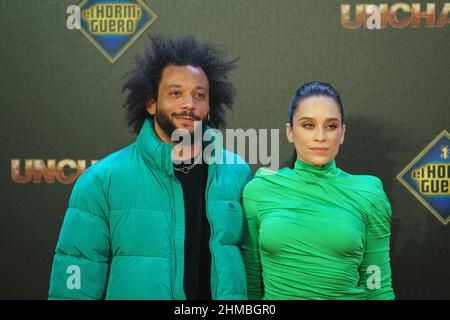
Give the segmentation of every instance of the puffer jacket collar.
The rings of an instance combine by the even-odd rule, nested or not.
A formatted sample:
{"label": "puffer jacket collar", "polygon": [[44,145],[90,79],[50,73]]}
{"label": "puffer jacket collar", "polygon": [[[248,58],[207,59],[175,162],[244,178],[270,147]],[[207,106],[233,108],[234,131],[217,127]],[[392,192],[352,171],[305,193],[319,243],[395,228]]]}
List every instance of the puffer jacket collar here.
{"label": "puffer jacket collar", "polygon": [[[170,176],[174,176],[172,156],[172,145],[161,141],[154,130],[153,123],[154,125],[154,120],[148,117],[144,122],[140,132],[136,140],[137,150],[143,158],[147,166],[155,169],[155,168],[165,173]],[[219,137],[211,130],[211,143]],[[209,126],[204,126],[203,132],[213,128]],[[214,148],[209,159],[215,156],[216,151]],[[209,143],[204,141],[203,144],[203,148],[205,148],[205,144]],[[213,164],[212,160],[207,163]]]}
{"label": "puffer jacket collar", "polygon": [[136,140],[137,149],[140,154],[144,160],[147,166],[161,171],[169,175],[174,176],[172,158],[172,145],[161,141],[154,130],[153,125],[153,119],[147,118],[144,122],[139,134]]}

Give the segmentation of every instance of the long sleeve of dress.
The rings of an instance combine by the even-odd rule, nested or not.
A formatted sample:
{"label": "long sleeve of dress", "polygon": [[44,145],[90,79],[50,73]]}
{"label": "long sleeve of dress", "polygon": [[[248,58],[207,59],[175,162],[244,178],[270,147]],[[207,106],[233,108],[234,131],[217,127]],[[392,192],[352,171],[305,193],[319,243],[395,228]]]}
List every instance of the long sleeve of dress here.
{"label": "long sleeve of dress", "polygon": [[376,299],[385,300],[394,299],[395,297],[392,287],[391,278],[390,258],[389,254],[390,246],[390,227],[392,211],[388,200],[382,189],[381,192],[375,195],[372,207],[372,211],[369,216],[366,232],[366,239],[363,259],[360,270],[360,284],[367,292],[367,299]]}
{"label": "long sleeve of dress", "polygon": [[258,238],[259,234],[259,225],[257,215],[257,201],[244,197],[242,201],[243,202],[244,216],[244,229],[242,243],[242,252],[246,271],[248,294],[248,300],[258,300],[262,299],[264,292],[264,288],[262,276],[262,271]]}

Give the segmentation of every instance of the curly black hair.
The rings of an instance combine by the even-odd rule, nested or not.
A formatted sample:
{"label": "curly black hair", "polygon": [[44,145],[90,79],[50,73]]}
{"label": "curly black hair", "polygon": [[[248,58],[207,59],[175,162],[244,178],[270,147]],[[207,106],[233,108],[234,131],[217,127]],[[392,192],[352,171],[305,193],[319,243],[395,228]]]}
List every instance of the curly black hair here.
{"label": "curly black hair", "polygon": [[127,111],[126,120],[129,126],[133,128],[135,133],[139,133],[146,118],[153,118],[146,110],[146,101],[157,101],[158,89],[163,70],[167,65],[200,67],[204,71],[208,78],[210,89],[209,95],[210,103],[210,119],[209,124],[216,128],[221,128],[225,123],[224,117],[225,109],[232,109],[235,95],[235,90],[232,84],[228,79],[228,72],[235,68],[237,60],[226,60],[224,50],[210,43],[199,43],[192,36],[188,36],[176,39],[172,39],[159,35],[149,35],[151,45],[146,48],[144,55],[135,57],[135,69],[125,75],[126,81],[122,88],[122,92],[129,90],[124,106]]}

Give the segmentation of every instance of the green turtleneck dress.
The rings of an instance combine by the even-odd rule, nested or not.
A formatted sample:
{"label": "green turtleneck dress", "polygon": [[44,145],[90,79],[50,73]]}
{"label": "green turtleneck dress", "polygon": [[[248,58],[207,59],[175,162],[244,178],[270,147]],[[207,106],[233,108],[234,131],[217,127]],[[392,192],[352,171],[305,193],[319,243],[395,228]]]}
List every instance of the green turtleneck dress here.
{"label": "green turtleneck dress", "polygon": [[374,176],[351,175],[337,168],[334,160],[321,167],[312,166],[297,159],[294,169],[285,168],[275,173],[267,169],[259,169],[252,181],[248,183],[243,192],[243,202],[245,218],[242,248],[247,275],[248,299],[395,299],[391,284],[391,276],[389,252],[391,209],[380,180]]}

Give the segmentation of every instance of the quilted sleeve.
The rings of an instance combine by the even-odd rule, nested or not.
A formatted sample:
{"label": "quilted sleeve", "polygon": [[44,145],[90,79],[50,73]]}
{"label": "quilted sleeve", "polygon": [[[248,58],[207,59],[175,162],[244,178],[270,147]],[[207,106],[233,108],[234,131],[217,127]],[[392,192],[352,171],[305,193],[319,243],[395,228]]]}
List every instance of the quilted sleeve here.
{"label": "quilted sleeve", "polygon": [[49,299],[102,299],[105,295],[111,257],[110,250],[110,238],[109,225],[107,219],[109,210],[107,199],[95,173],[88,169],[78,179],[71,195],[57,244],[50,278]]}

